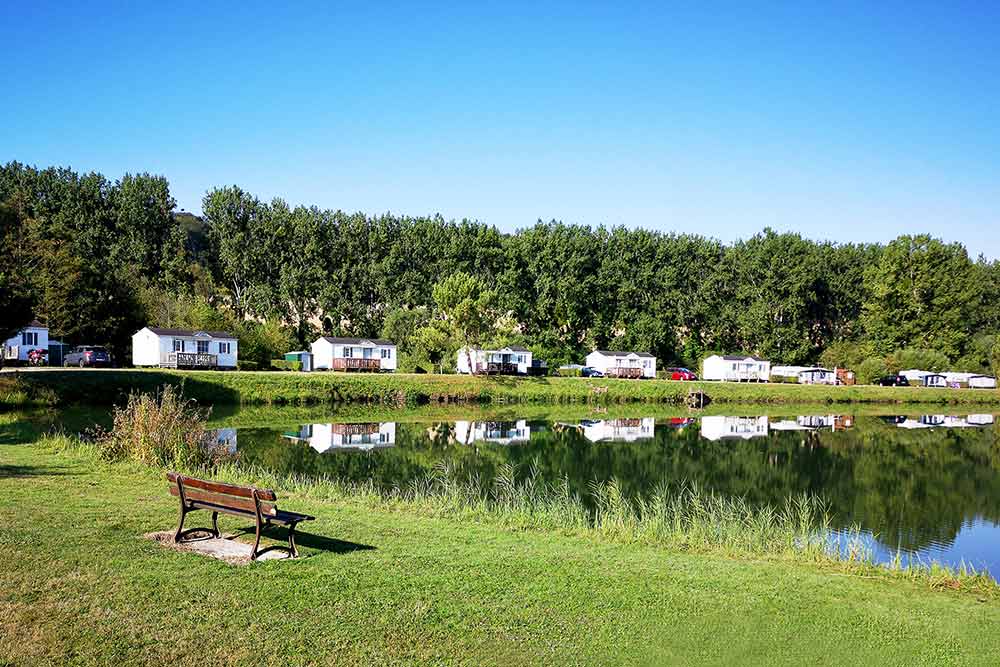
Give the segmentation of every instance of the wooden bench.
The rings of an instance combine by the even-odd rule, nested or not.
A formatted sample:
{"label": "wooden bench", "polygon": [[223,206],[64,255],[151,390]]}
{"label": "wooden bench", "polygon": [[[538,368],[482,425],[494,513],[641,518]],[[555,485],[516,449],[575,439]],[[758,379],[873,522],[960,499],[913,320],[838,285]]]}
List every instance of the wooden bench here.
{"label": "wooden bench", "polygon": [[[221,536],[217,522],[219,513],[255,519],[256,536],[250,559],[254,560],[263,553],[272,550],[286,551],[293,558],[298,556],[294,538],[296,525],[301,522],[314,520],[313,516],[280,510],[275,505],[277,499],[273,490],[255,488],[199,479],[169,472],[166,478],[171,482],[170,493],[180,499],[179,523],[174,538],[174,542],[182,542],[184,537],[196,532],[209,532],[217,538]],[[280,524],[288,527],[288,547],[276,546],[259,549],[262,529],[273,524]],[[186,514],[198,510],[212,511],[212,529],[200,528],[183,529]]]}

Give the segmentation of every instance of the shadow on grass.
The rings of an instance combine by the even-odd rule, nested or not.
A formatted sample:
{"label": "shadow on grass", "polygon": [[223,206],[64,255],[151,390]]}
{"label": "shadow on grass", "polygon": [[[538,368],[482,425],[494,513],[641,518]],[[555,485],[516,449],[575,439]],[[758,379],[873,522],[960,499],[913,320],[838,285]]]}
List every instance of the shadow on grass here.
{"label": "shadow on grass", "polygon": [[51,476],[65,476],[73,474],[61,469],[50,467],[0,464],[0,479],[12,479]]}
{"label": "shadow on grass", "polygon": [[184,397],[206,405],[217,404],[239,404],[240,398],[238,391],[184,372],[167,372],[155,370],[128,370],[60,369],[16,374],[28,395],[53,395],[60,405],[75,404],[123,404],[132,391],[155,392],[165,384],[183,388]]}
{"label": "shadow on grass", "polygon": [[[295,541],[297,546],[336,554],[345,554],[357,551],[366,551],[377,550],[376,546],[351,542],[295,530]],[[288,530],[282,527],[271,526],[264,529],[263,536],[275,539],[287,540]],[[236,530],[238,535],[254,535],[255,529],[250,526]]]}

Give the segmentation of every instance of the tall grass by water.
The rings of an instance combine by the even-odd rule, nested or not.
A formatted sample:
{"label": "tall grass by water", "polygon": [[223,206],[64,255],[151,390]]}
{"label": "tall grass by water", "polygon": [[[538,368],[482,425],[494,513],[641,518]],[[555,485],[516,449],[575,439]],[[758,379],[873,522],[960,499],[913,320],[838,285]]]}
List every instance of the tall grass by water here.
{"label": "tall grass by water", "polygon": [[201,467],[215,464],[224,454],[213,433],[205,427],[211,411],[183,398],[179,390],[167,384],[155,393],[132,393],[125,406],[113,409],[113,425],[109,431],[99,431],[94,434],[94,441],[102,458],[111,461],[133,461],[151,466],[168,467]]}

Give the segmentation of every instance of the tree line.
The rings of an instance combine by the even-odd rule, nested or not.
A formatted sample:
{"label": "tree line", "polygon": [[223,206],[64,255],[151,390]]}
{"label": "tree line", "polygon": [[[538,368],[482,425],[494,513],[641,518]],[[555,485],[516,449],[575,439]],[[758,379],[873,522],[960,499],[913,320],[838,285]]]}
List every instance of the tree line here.
{"label": "tree line", "polygon": [[1000,355],[1000,264],[982,258],[972,259],[963,245],[922,235],[904,235],[886,244],[815,241],[769,229],[731,244],[700,236],[623,227],[595,227],[541,221],[510,234],[478,221],[354,213],[263,200],[233,185],[206,192],[200,217],[178,211],[164,176],[130,173],[113,182],[99,173],[79,174],[67,168],[37,168],[12,162],[0,167],[0,334],[14,331],[34,317],[46,322],[53,337],[74,344],[106,344],[126,360],[131,333],[146,325],[234,330],[240,337],[242,358],[263,363],[290,348],[307,346],[318,334],[393,338],[401,345],[403,368],[454,364],[454,352],[463,342],[523,344],[551,364],[578,361],[593,348],[652,351],[661,363],[699,367],[702,357],[714,352],[746,352],[788,364],[820,363],[861,368],[868,377],[907,366],[986,372]]}

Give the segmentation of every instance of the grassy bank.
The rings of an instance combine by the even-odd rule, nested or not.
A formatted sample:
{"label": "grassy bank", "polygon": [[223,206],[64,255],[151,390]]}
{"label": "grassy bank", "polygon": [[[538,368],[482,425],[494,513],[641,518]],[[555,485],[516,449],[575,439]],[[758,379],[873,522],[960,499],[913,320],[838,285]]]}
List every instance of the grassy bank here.
{"label": "grassy bank", "polygon": [[288,372],[181,372],[150,370],[67,370],[0,374],[0,405],[14,406],[121,403],[132,391],[153,391],[164,384],[183,385],[185,395],[207,405],[293,405],[371,403],[403,407],[446,402],[503,404],[510,403],[564,404],[581,403],[606,404],[650,403],[682,404],[691,390],[703,390],[715,404],[904,404],[1000,405],[1000,390],[984,390],[876,387],[872,386],[837,387],[778,384],[752,384],[560,378],[484,378],[450,375],[300,373]]}
{"label": "grassy bank", "polygon": [[[928,580],[780,557],[771,559],[738,558],[710,550],[700,553],[577,529],[522,529],[515,522],[459,516],[432,500],[389,503],[383,498],[303,487],[284,490],[284,506],[318,516],[300,542],[305,557],[296,562],[267,562],[241,568],[160,547],[138,536],[172,526],[177,512],[160,472],[128,464],[105,465],[72,450],[59,454],[35,444],[0,447],[5,505],[13,508],[0,528],[0,546],[6,551],[4,581],[0,592],[0,664],[155,665],[183,662],[195,664],[700,664],[991,664],[1000,644],[1000,604],[990,591],[971,593],[931,587]],[[221,520],[224,530],[241,525],[233,518]]]}

